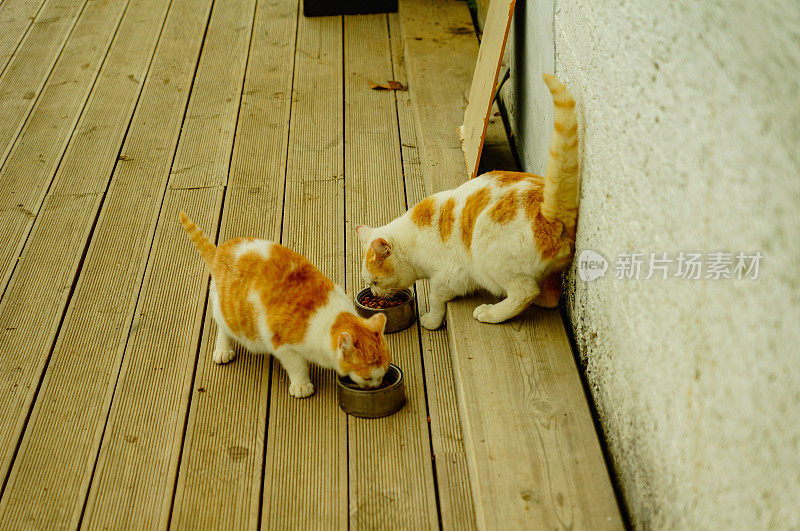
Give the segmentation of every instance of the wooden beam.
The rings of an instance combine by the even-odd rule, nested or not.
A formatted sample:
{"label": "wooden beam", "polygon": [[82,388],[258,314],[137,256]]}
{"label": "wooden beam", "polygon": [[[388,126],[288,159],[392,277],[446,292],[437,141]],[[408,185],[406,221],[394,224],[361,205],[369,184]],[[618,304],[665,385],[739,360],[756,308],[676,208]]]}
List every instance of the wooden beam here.
{"label": "wooden beam", "polygon": [[[557,311],[532,309],[508,323],[487,326],[474,320],[471,313],[480,300],[466,299],[448,304],[447,322],[476,512],[478,529],[571,527],[595,529],[622,529],[622,521],[565,331]],[[468,14],[464,3],[451,0],[400,0],[400,16],[404,34],[409,83],[423,149],[422,165],[426,183],[431,183],[434,191],[461,185],[465,170],[464,158],[451,155],[459,140],[448,132],[460,122],[464,83],[469,81],[477,53],[475,42],[459,42],[451,28],[460,27]]]}
{"label": "wooden beam", "polygon": [[514,12],[515,0],[494,0],[489,9],[474,71],[463,123],[459,130],[466,162],[467,178],[472,179],[477,175],[479,163],[490,116],[499,74],[512,17]]}

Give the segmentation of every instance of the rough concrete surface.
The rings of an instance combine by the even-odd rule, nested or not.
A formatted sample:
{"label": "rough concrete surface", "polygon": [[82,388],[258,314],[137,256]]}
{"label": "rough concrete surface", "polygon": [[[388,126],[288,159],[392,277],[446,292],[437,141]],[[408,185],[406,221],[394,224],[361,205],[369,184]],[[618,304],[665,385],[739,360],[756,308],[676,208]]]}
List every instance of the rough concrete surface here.
{"label": "rough concrete surface", "polygon": [[[800,1],[698,1],[688,0],[589,3],[560,0],[522,7],[516,16],[516,81],[512,81],[512,107],[521,159],[528,170],[542,171],[546,155],[540,122],[551,124],[552,111],[538,70],[554,52],[556,74],[570,87],[578,104],[582,149],[582,189],[577,248],[600,251],[611,263],[605,278],[582,282],[574,266],[567,280],[567,301],[579,351],[632,523],[638,528],[737,529],[786,529],[800,526],[800,174]],[[614,278],[616,257],[623,252],[665,252],[673,259],[681,252],[762,252],[759,280],[657,278],[621,281]],[[650,256],[646,254],[641,277],[646,276]],[[527,32],[521,50],[520,26]]]}

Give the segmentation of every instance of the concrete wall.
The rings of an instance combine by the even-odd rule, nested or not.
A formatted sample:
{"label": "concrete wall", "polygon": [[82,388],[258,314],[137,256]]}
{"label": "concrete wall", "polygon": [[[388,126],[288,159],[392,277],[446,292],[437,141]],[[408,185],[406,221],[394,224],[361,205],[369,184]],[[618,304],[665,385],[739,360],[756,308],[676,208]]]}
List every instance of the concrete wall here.
{"label": "concrete wall", "polygon": [[[530,171],[543,172],[552,122],[551,101],[540,78],[541,70],[554,71],[570,87],[577,101],[582,142],[582,192],[577,248],[600,251],[611,263],[605,278],[583,282],[574,268],[567,279],[567,304],[583,366],[594,397],[628,510],[635,527],[704,529],[713,528],[800,528],[800,174],[800,2],[763,0],[595,2],[568,0],[529,2],[520,0],[512,38],[514,77],[503,91],[523,164]],[[666,252],[675,259],[680,251],[719,251],[763,253],[759,280],[687,280],[681,279],[617,280],[613,275],[618,252]]]}

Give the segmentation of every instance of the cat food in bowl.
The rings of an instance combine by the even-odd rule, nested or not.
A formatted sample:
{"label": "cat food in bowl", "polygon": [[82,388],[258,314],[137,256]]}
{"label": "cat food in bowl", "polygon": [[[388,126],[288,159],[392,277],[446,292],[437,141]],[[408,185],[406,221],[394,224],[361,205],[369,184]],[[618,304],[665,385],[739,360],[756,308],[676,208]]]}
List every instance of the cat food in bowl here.
{"label": "cat food in bowl", "polygon": [[337,388],[338,404],[347,414],[363,418],[381,418],[392,414],[400,410],[406,402],[403,374],[398,366],[390,364],[380,386],[376,388],[368,389],[361,388],[348,377],[337,376]]}
{"label": "cat food in bowl", "polygon": [[416,312],[413,292],[408,289],[402,290],[387,298],[378,297],[372,294],[370,288],[365,288],[359,292],[355,298],[355,304],[358,314],[367,319],[377,313],[384,313],[387,319],[384,333],[390,333],[404,330],[413,324],[416,319]]}

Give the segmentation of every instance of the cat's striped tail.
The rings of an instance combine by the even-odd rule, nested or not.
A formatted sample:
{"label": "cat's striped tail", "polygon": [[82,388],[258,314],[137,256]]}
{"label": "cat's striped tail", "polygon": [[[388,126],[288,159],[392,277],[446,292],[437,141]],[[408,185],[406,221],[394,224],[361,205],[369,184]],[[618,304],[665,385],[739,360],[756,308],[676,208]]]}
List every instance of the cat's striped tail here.
{"label": "cat's striped tail", "polygon": [[213,263],[216,253],[216,247],[204,234],[190,218],[182,210],[180,213],[180,220],[184,228],[188,234],[192,242],[200,252],[202,257],[209,267],[213,268]]}
{"label": "cat's striped tail", "polygon": [[577,217],[578,203],[578,173],[579,169],[578,138],[578,128],[575,110],[575,102],[569,90],[553,75],[543,74],[544,81],[552,94],[554,105],[554,131],[549,152],[549,159],[546,170],[541,211],[546,220],[562,222],[569,233],[574,235]]}

